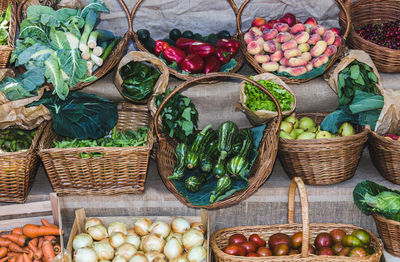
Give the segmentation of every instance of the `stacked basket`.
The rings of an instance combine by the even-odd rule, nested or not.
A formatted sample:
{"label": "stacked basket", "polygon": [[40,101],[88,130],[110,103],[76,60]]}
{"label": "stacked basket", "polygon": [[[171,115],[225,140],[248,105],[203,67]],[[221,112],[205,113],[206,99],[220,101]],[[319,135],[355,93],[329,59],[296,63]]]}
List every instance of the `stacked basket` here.
{"label": "stacked basket", "polygon": [[7,10],[10,3],[12,4],[11,9],[11,15],[9,23],[8,36],[8,44],[6,45],[1,45],[0,48],[0,69],[6,68],[8,64],[10,56],[14,49],[16,33],[17,22],[16,18],[16,14],[17,8],[15,0],[2,0],[0,3],[0,11],[1,13],[6,11]]}

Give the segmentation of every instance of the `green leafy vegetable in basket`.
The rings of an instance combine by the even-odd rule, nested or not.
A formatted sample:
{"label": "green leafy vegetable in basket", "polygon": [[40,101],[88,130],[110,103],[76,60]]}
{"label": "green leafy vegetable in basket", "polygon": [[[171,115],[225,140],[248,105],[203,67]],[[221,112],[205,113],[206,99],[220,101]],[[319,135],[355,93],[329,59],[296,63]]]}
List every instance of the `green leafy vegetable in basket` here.
{"label": "green leafy vegetable in basket", "polygon": [[[246,105],[250,110],[255,111],[260,110],[277,111],[276,107],[272,100],[264,93],[258,88],[252,84],[246,81],[245,87],[246,101]],[[283,111],[291,110],[294,102],[294,96],[288,91],[277,84],[271,81],[261,79],[257,81],[271,92],[273,96],[277,99],[282,110]],[[254,77],[249,77],[252,79]]]}
{"label": "green leafy vegetable in basket", "polygon": [[372,213],[376,213],[384,217],[400,222],[400,191],[392,190],[383,186],[378,184],[371,181],[366,180],[359,183],[355,188],[353,192],[353,196],[355,204],[361,209],[361,211],[368,215]]}
{"label": "green leafy vegetable in basket", "polygon": [[11,16],[11,12],[12,4],[10,3],[6,11],[1,14],[0,17],[0,45],[7,45],[8,43],[8,36],[9,24]]}
{"label": "green leafy vegetable in basket", "polygon": [[15,152],[27,149],[31,146],[32,142],[33,139],[37,131],[38,130],[31,130],[31,131],[15,129],[8,129],[0,131],[0,152]]}
{"label": "green leafy vegetable in basket", "polygon": [[153,92],[153,88],[157,82],[159,78],[160,74],[158,70],[152,66],[142,62],[132,61],[122,67],[120,71],[121,78],[124,80],[122,86],[124,95],[125,95],[135,101],[139,101],[148,98]]}
{"label": "green leafy vegetable in basket", "polygon": [[[163,109],[161,113],[163,129],[163,132],[167,133],[171,138],[175,138],[183,142],[188,142],[192,140],[193,136],[198,124],[198,112],[195,105],[191,101],[189,98],[181,94],[178,93],[168,101]],[[172,91],[168,88],[164,94],[160,94],[155,97],[155,103],[158,108],[162,102]]]}

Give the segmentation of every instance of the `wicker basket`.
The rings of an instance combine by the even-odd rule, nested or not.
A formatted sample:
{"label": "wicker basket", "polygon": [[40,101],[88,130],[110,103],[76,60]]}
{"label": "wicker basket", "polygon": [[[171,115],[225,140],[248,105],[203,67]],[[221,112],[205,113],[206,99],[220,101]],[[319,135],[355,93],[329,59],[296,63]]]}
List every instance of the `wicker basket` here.
{"label": "wicker basket", "polygon": [[[111,52],[101,67],[94,71],[92,75],[96,77],[96,80],[89,82],[80,82],[74,87],[70,90],[76,90],[81,89],[87,86],[92,84],[104,76],[109,72],[115,68],[126,50],[131,39],[133,34],[132,17],[128,8],[124,0],[118,0],[122,7],[126,15],[128,21],[129,29],[118,43]],[[21,24],[23,17],[22,13],[23,5],[28,1],[25,0],[20,3],[19,8],[19,21]]]}
{"label": "wicker basket", "polygon": [[385,218],[376,214],[373,214],[380,238],[382,239],[386,251],[395,256],[400,257],[400,222],[399,222]]}
{"label": "wicker basket", "polygon": [[17,6],[15,1],[11,0],[2,0],[0,4],[0,12],[5,12],[7,9],[10,3],[12,3],[11,11],[11,15],[9,24],[8,39],[8,44],[6,45],[0,45],[0,69],[6,68],[8,64],[10,56],[14,49],[15,40],[16,34],[16,29],[17,25],[16,14]]}
{"label": "wicker basket", "polygon": [[[237,262],[264,261],[283,262],[308,261],[351,262],[356,261],[375,262],[379,262],[383,252],[383,248],[379,239],[370,232],[366,230],[371,236],[371,244],[375,252],[373,255],[363,258],[353,258],[342,256],[326,256],[308,255],[308,245],[303,245],[301,249],[301,254],[276,257],[277,256],[263,257],[243,257],[228,255],[221,250],[228,244],[228,240],[231,235],[238,233],[243,234],[247,237],[255,233],[260,235],[263,239],[267,239],[272,235],[276,233],[284,233],[290,235],[302,231],[303,235],[302,243],[308,243],[316,237],[316,235],[322,232],[328,232],[334,229],[339,228],[343,230],[347,233],[351,233],[354,229],[361,229],[353,225],[329,223],[330,224],[314,223],[309,223],[309,206],[306,189],[304,183],[298,176],[292,180],[289,190],[288,215],[288,224],[282,224],[266,226],[243,226],[218,230],[211,236],[211,245],[216,262]],[[302,224],[295,223],[295,202],[296,186],[299,192],[301,205]]]}
{"label": "wicker basket", "polygon": [[174,95],[183,89],[197,83],[220,78],[224,79],[233,78],[248,81],[259,88],[271,98],[277,107],[278,117],[270,122],[264,132],[263,137],[259,145],[258,156],[249,174],[249,186],[247,189],[237,192],[230,197],[206,206],[197,206],[193,205],[177,191],[173,182],[166,178],[172,174],[176,160],[174,154],[174,150],[177,143],[171,140],[168,135],[161,133],[159,125],[155,124],[155,131],[158,139],[157,156],[157,164],[160,175],[164,183],[171,192],[183,203],[189,207],[210,209],[223,208],[234,205],[247,198],[258,190],[259,187],[264,183],[271,173],[276,157],[279,137],[278,139],[279,126],[282,120],[282,112],[277,101],[268,90],[258,83],[242,75],[231,73],[211,73],[183,83],[174,89],[164,100],[159,107],[155,115],[154,123],[159,123],[160,114],[164,107],[167,101],[171,99]]}
{"label": "wicker basket", "polygon": [[[368,138],[368,129],[363,129],[357,127],[357,134],[347,137],[326,139],[304,140],[292,140],[280,138],[278,156],[284,169],[290,178],[297,177],[301,177],[307,185],[328,185],[342,182],[353,177],[358,165],[364,145]],[[306,116],[311,117],[316,123],[320,123],[329,113],[309,113],[305,114],[298,114],[298,118]]]}
{"label": "wicker basket", "polygon": [[369,153],[373,163],[378,170],[382,176],[393,183],[400,185],[400,141],[395,141],[391,139],[387,139],[380,135],[375,132],[371,131],[368,142],[369,144]]}
{"label": "wicker basket", "polygon": [[37,155],[39,141],[47,124],[45,121],[39,127],[35,136],[29,149],[17,152],[9,153],[0,153],[0,201],[5,202],[11,202],[22,203],[26,201],[29,192],[31,188],[39,166],[40,162],[38,154]]}
{"label": "wicker basket", "polygon": [[[367,40],[366,40],[359,35],[356,30],[365,25],[373,23],[381,23],[398,20],[400,9],[400,2],[396,0],[357,0],[350,4],[351,0],[344,0],[351,17],[352,25],[348,39],[349,46],[354,49],[360,49],[368,53],[371,57],[378,70],[381,72],[393,73],[394,72],[400,72],[400,50],[396,50],[381,46]],[[342,10],[339,14],[341,24],[343,24],[343,13]]]}
{"label": "wicker basket", "polygon": [[[179,79],[184,80],[191,80],[196,78],[197,77],[191,75],[185,74],[183,74],[174,69],[170,67],[168,67],[170,73]],[[237,65],[230,71],[230,73],[234,73],[238,71],[242,66],[244,62],[243,54],[242,54],[240,50],[239,50],[235,56],[233,58],[237,61]],[[149,52],[144,46],[139,39],[135,31],[133,34],[133,38],[136,46],[140,51]],[[138,0],[133,10],[132,14],[132,18],[134,18],[138,8],[144,0]],[[237,13],[237,7],[234,1],[235,0],[226,0],[230,5],[234,12],[236,16]],[[202,82],[203,83],[213,83],[218,82],[214,79],[210,79],[210,80]],[[232,39],[234,39],[239,40],[237,31],[232,37]]]}
{"label": "wicker basket", "polygon": [[[247,46],[244,37],[245,32],[242,31],[242,14],[244,10],[251,0],[245,0],[242,5],[239,9],[237,13],[237,30],[239,33],[239,38],[242,51],[244,55],[247,60],[253,67],[258,73],[265,73],[265,71],[249,52],[247,50]],[[342,36],[342,42],[336,53],[330,60],[324,71],[325,72],[331,67],[340,56],[343,52],[345,47],[345,42],[349,33],[351,21],[350,20],[350,16],[347,9],[345,7],[342,0],[335,0],[344,14],[345,19],[345,23],[342,24],[343,29],[344,33]],[[314,78],[306,79],[294,79],[286,77],[280,76],[280,78],[288,84],[298,84],[306,82],[311,80]]]}
{"label": "wicker basket", "polygon": [[[141,126],[149,125],[148,140],[146,146],[134,147],[99,147],[81,148],[55,149],[53,143],[54,139],[59,139],[62,137],[57,136],[50,125],[46,129],[45,133],[40,142],[39,149],[39,153],[53,188],[56,193],[62,194],[95,195],[138,194],[143,194],[149,161],[150,151],[153,145],[153,131],[147,106],[128,104],[130,103],[121,103],[119,113],[119,120],[116,126],[118,130],[135,129]],[[102,153],[103,157],[97,157],[81,158],[80,153]]]}

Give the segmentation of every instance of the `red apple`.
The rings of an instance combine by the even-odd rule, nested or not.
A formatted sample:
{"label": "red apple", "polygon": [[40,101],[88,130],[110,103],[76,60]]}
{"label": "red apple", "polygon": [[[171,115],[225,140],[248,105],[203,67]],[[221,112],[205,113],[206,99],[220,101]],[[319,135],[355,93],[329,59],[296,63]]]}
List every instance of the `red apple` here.
{"label": "red apple", "polygon": [[314,26],[318,24],[317,20],[313,17],[309,17],[304,23],[304,24],[308,24],[312,26]]}
{"label": "red apple", "polygon": [[260,27],[264,25],[265,23],[266,25],[266,23],[265,19],[258,17],[256,18],[252,21],[252,27]]}

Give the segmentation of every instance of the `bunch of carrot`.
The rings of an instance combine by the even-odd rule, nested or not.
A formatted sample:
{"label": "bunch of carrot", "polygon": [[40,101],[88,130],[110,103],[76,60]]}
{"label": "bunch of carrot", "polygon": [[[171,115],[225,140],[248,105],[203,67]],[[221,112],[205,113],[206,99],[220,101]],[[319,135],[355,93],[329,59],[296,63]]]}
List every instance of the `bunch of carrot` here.
{"label": "bunch of carrot", "polygon": [[38,225],[28,224],[21,228],[21,227],[14,228],[11,234],[1,235],[0,238],[0,262],[52,262],[54,257],[61,252],[61,248],[56,237],[60,233],[59,229],[56,225],[49,223],[47,220],[43,219],[41,221],[43,225],[39,226]]}

